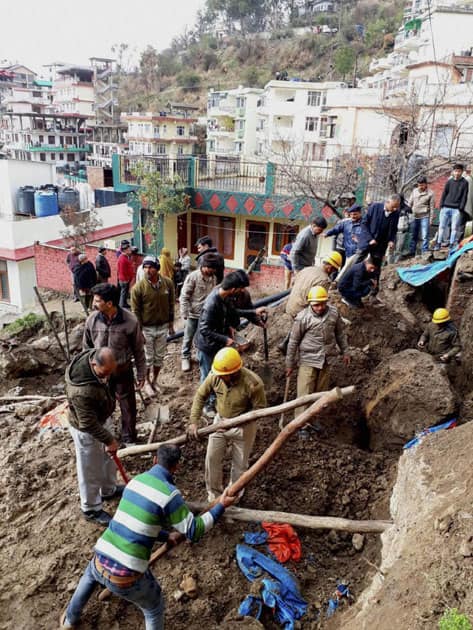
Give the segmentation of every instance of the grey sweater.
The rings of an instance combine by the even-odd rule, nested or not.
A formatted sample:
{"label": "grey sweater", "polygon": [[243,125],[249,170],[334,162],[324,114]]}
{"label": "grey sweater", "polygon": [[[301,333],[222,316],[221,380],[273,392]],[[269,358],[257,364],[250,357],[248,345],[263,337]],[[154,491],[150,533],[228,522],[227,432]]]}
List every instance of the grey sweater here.
{"label": "grey sweater", "polygon": [[311,227],[310,225],[300,231],[292,248],[291,253],[291,261],[295,271],[299,271],[306,267],[313,266],[317,249],[317,236],[313,235]]}

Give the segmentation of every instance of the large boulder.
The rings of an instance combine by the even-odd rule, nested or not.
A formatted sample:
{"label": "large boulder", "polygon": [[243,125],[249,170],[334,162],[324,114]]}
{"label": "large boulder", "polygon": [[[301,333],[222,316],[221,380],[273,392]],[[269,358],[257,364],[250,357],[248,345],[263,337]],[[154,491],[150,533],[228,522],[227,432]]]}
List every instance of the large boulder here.
{"label": "large boulder", "polygon": [[365,390],[363,394],[363,406],[370,433],[370,446],[375,449],[393,446],[400,446],[411,439],[419,431],[426,427],[438,424],[447,416],[456,412],[457,400],[446,373],[445,367],[434,360],[429,354],[410,349],[394,355],[367,377]]}

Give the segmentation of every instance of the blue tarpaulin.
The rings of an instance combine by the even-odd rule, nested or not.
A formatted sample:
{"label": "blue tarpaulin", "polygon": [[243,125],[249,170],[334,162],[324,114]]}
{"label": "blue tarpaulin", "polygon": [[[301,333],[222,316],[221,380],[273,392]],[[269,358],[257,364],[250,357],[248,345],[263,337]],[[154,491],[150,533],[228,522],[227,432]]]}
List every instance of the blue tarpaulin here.
{"label": "blue tarpaulin", "polygon": [[240,604],[239,615],[249,615],[259,618],[263,604],[272,609],[276,620],[280,623],[285,630],[293,630],[295,621],[303,616],[307,609],[307,604],[301,597],[296,580],[290,572],[276,561],[245,545],[236,546],[236,555],[237,563],[247,579],[252,582],[261,578],[261,596],[250,595]]}
{"label": "blue tarpaulin", "polygon": [[397,268],[397,272],[402,280],[410,285],[418,287],[423,285],[453,265],[459,257],[463,255],[464,253],[473,249],[473,243],[468,243],[460,249],[449,255],[447,259],[426,265],[415,265],[411,267],[403,267]]}

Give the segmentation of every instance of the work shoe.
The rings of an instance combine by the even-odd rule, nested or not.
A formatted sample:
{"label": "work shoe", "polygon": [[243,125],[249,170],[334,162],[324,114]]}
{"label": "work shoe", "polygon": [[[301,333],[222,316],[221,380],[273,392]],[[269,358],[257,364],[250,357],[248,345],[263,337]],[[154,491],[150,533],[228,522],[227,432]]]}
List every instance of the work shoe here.
{"label": "work shoe", "polygon": [[125,485],[121,484],[120,484],[118,485],[117,485],[115,490],[113,493],[105,495],[101,495],[102,500],[111,500],[115,498],[120,498],[123,494],[124,488],[125,490]]}
{"label": "work shoe", "polygon": [[109,514],[103,510],[97,510],[99,511],[92,510],[87,511],[83,511],[82,513],[84,517],[87,521],[92,522],[104,527],[107,527],[110,522],[112,518],[110,514]]}
{"label": "work shoe", "polygon": [[211,419],[215,418],[216,412],[212,405],[205,405],[203,409],[203,412],[206,417],[210,419]]}
{"label": "work shoe", "polygon": [[191,363],[189,358],[182,358],[181,362],[181,366],[182,372],[187,372],[191,371]]}
{"label": "work shoe", "polygon": [[362,303],[358,304],[351,302],[345,298],[343,298],[342,297],[341,302],[346,305],[350,308],[356,308],[358,309],[363,307]]}
{"label": "work shoe", "polygon": [[68,622],[66,618],[67,608],[63,612],[60,617],[60,628],[63,629],[69,629],[69,630],[77,628],[78,626],[73,625]]}

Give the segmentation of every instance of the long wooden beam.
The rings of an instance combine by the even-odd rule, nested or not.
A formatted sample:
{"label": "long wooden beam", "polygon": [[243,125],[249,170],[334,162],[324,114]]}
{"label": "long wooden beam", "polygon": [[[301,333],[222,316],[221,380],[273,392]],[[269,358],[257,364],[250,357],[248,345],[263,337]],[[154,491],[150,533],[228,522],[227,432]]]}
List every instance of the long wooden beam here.
{"label": "long wooden beam", "polygon": [[[392,522],[383,520],[352,520],[343,518],[327,516],[316,516],[274,511],[265,511],[248,508],[232,507],[226,509],[222,518],[230,520],[234,520],[248,522],[262,522],[285,523],[298,527],[312,529],[331,529],[341,531],[356,533],[382,533],[392,525]],[[207,509],[208,505],[202,502],[187,502],[187,504],[193,512],[199,513]]]}
{"label": "long wooden beam", "polygon": [[[198,433],[199,437],[204,437],[222,429],[225,430],[251,422],[266,417],[273,416],[278,416],[283,413],[305,405],[312,404],[320,399],[329,392],[319,392],[302,396],[291,401],[274,406],[248,412],[236,417],[218,422],[199,429]],[[118,456],[122,457],[156,451],[163,444],[175,444],[182,445],[189,439],[185,433],[174,438],[161,442],[133,446],[118,450]],[[339,390],[341,398],[354,392],[354,387],[344,387]]]}

